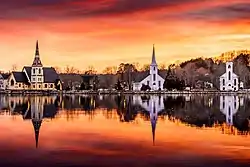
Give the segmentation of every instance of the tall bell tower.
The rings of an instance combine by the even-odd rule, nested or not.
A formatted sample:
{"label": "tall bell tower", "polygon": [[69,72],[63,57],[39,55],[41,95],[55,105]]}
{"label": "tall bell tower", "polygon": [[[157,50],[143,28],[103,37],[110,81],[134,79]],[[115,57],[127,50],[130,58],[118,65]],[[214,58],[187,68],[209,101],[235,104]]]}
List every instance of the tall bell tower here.
{"label": "tall bell tower", "polygon": [[39,48],[38,42],[37,40],[36,45],[35,57],[34,59],[31,70],[31,82],[33,86],[33,88],[37,89],[42,88],[42,83],[44,82],[44,78],[43,67],[42,63],[40,59]]}

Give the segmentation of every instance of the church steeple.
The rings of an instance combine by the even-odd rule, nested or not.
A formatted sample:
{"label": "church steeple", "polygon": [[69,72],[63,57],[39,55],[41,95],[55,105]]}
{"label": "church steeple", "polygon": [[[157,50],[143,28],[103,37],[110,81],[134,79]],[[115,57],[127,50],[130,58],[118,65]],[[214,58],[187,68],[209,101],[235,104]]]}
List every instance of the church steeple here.
{"label": "church steeple", "polygon": [[157,65],[155,55],[155,48],[153,43],[153,47],[152,60],[151,65]]}
{"label": "church steeple", "polygon": [[42,64],[40,59],[39,46],[38,41],[37,39],[36,45],[35,56],[32,66],[41,67],[42,67]]}

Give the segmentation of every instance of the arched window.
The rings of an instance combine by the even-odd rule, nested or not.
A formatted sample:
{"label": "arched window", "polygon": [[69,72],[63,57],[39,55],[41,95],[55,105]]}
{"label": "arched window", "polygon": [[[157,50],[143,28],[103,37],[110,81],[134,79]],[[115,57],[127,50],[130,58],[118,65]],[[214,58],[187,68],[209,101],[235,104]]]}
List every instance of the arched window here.
{"label": "arched window", "polygon": [[12,78],[11,82],[11,86],[14,86],[14,80]]}
{"label": "arched window", "polygon": [[154,69],[153,67],[154,71],[156,70],[155,66]]}
{"label": "arched window", "polygon": [[231,80],[231,71],[229,71],[228,74],[228,79]]}
{"label": "arched window", "polygon": [[156,74],[153,74],[153,81],[157,80],[156,79]]}
{"label": "arched window", "polygon": [[228,65],[229,70],[231,67],[231,65]]}
{"label": "arched window", "polygon": [[35,67],[33,70],[33,74],[35,74]]}
{"label": "arched window", "polygon": [[237,82],[236,78],[235,80],[234,78],[234,84],[236,87]]}
{"label": "arched window", "polygon": [[41,74],[41,69],[39,68],[38,72],[39,70],[39,74]]}
{"label": "arched window", "polygon": [[225,86],[225,79],[223,79],[223,86]]}

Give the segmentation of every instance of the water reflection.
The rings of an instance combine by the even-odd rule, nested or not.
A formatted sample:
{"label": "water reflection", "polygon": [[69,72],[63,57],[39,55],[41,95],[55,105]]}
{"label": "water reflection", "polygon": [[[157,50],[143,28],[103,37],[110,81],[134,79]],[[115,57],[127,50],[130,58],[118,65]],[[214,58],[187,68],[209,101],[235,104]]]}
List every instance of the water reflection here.
{"label": "water reflection", "polygon": [[106,119],[114,119],[118,118],[120,122],[134,122],[137,118],[141,118],[145,121],[150,121],[152,133],[153,144],[155,144],[156,129],[157,119],[172,121],[170,122],[181,122],[189,126],[192,126],[200,128],[207,128],[207,127],[220,129],[222,133],[234,135],[249,135],[249,130],[250,124],[249,120],[250,116],[250,101],[248,96],[177,96],[121,96],[123,95],[117,96],[101,95],[103,96],[29,96],[25,97],[17,96],[0,96],[0,107],[2,114],[6,113],[13,116],[21,115],[24,120],[31,120],[34,127],[35,141],[37,147],[38,147],[39,133],[44,119],[55,119],[63,116],[62,111],[66,112],[66,116],[67,120],[76,118],[79,114],[83,114],[89,116],[91,120],[95,118],[96,110],[102,109]]}

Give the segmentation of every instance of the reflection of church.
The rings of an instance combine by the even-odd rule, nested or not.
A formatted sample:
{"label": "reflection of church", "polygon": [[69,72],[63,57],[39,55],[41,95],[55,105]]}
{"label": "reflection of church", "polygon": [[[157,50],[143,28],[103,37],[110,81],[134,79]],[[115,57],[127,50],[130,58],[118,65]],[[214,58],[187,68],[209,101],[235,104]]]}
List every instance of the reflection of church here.
{"label": "reflection of church", "polygon": [[155,134],[157,121],[158,115],[160,112],[164,110],[163,96],[133,96],[133,102],[134,104],[138,104],[148,112],[149,112],[150,116],[150,120],[152,129],[153,143],[154,145],[155,141]]}
{"label": "reflection of church", "polygon": [[239,102],[240,104],[239,97],[237,96],[220,96],[220,109],[223,114],[226,115],[226,123],[229,125],[233,125],[233,117],[237,112],[239,108]]}
{"label": "reflection of church", "polygon": [[57,106],[59,106],[61,102],[60,98],[56,96],[35,96],[29,97],[13,96],[9,96],[7,100],[7,104],[8,108],[12,115],[22,114],[24,120],[32,120],[32,123],[34,128],[35,136],[36,147],[38,147],[38,143],[40,128],[42,124],[43,118],[54,118],[57,112]]}

